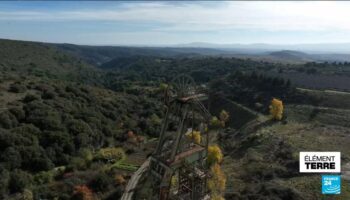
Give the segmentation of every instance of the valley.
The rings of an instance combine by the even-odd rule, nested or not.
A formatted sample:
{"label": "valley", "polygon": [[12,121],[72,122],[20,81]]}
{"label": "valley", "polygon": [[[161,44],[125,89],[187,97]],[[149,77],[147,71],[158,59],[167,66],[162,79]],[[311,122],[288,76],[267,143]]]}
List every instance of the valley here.
{"label": "valley", "polygon": [[[162,48],[86,46],[29,42],[9,40],[0,40],[0,176],[0,199],[23,199],[26,194],[36,199],[118,199],[122,197],[132,176],[153,152],[156,147],[165,111],[164,90],[177,75],[185,74],[191,76],[196,83],[208,91],[209,100],[202,102],[213,116],[218,117],[223,109],[231,115],[223,129],[212,133],[211,143],[219,145],[224,155],[222,168],[227,178],[224,199],[286,199],[297,200],[328,199],[320,194],[321,180],[320,174],[299,174],[299,151],[342,151],[342,165],[346,166],[350,161],[349,137],[350,131],[350,65],[348,61],[322,60],[299,57],[306,55],[288,51],[269,53],[268,59],[261,55],[239,56],[222,49],[202,48]],[[283,101],[284,111],[282,120],[271,120],[268,108],[273,97]],[[341,194],[331,199],[350,199],[350,188],[343,184]]]}

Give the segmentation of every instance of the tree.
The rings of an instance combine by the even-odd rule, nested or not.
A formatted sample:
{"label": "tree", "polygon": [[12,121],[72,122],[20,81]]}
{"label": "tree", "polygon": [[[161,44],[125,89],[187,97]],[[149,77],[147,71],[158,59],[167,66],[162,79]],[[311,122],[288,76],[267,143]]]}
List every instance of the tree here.
{"label": "tree", "polygon": [[133,131],[132,132],[131,130],[127,132],[127,138],[131,140],[136,140],[136,136]]}
{"label": "tree", "polygon": [[177,174],[173,174],[173,176],[171,178],[170,183],[170,187],[173,188],[177,188],[178,186],[178,181],[179,183],[178,176],[175,175]]}
{"label": "tree", "polygon": [[107,191],[109,186],[112,184],[113,184],[113,177],[111,177],[108,175],[104,173],[99,173],[98,175],[94,177],[94,178],[89,185],[90,185],[93,190],[94,188],[94,191],[98,191],[99,192],[103,191]]}
{"label": "tree", "polygon": [[70,162],[68,166],[71,168],[69,169],[76,170],[82,170],[86,169],[86,162],[83,158],[77,157],[73,157]]}
{"label": "tree", "polygon": [[53,181],[54,179],[54,175],[52,171],[42,171],[40,172],[36,174],[35,173],[34,179],[35,183],[39,185],[42,184],[47,184]]}
{"label": "tree", "polygon": [[222,126],[222,124],[220,120],[215,116],[211,118],[213,119],[210,120],[210,125],[213,127],[217,128]]}
{"label": "tree", "polygon": [[79,185],[74,187],[73,199],[82,200],[93,200],[93,193],[91,189],[85,185]]}
{"label": "tree", "polygon": [[224,198],[222,196],[225,190],[226,184],[226,177],[224,173],[223,173],[219,164],[215,163],[211,168],[210,170],[211,176],[208,180],[208,188],[211,192],[211,199],[220,200]]}
{"label": "tree", "polygon": [[0,165],[0,178],[1,176],[0,183],[0,196],[1,198],[1,194],[6,194],[7,192],[10,178],[10,174],[9,171],[4,168],[4,167]]}
{"label": "tree", "polygon": [[272,118],[273,119],[277,120],[281,120],[283,115],[283,104],[281,100],[274,98],[273,98],[271,102],[271,105],[269,106],[270,112],[270,114]]}
{"label": "tree", "polygon": [[220,112],[219,118],[223,127],[225,127],[225,123],[229,120],[229,113],[227,111],[223,110]]}
{"label": "tree", "polygon": [[208,147],[208,162],[210,165],[218,163],[221,163],[223,158],[223,155],[221,150],[219,146],[217,145],[213,145]]}
{"label": "tree", "polygon": [[189,133],[185,135],[190,139],[193,140],[194,143],[199,144],[201,143],[201,133],[198,131],[192,131]]}
{"label": "tree", "polygon": [[5,150],[0,157],[3,162],[5,162],[5,165],[10,169],[18,168],[20,167],[22,162],[22,158],[20,152],[14,147],[9,147],[5,149]]}
{"label": "tree", "polygon": [[26,172],[17,169],[12,172],[10,177],[9,186],[10,192],[14,193],[18,192],[22,192],[25,188],[29,187],[32,183],[32,176]]}
{"label": "tree", "polygon": [[93,160],[93,155],[90,149],[86,148],[83,148],[79,150],[79,155],[83,160],[84,158],[85,162],[89,163],[90,162]]}

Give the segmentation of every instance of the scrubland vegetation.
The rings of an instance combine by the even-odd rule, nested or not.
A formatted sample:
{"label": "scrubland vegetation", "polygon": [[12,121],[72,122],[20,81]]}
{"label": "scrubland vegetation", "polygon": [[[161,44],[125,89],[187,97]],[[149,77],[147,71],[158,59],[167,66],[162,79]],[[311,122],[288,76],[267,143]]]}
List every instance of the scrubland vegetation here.
{"label": "scrubland vegetation", "polygon": [[[76,54],[75,48],[67,49],[44,44],[1,40],[0,61],[0,199],[117,199],[121,196],[126,182],[132,173],[153,150],[163,117],[163,88],[175,75],[185,73],[191,75],[197,83],[208,89],[212,101],[204,102],[215,117],[211,124],[224,129],[217,134],[216,142],[221,148],[211,147],[215,154],[211,157],[214,188],[213,192],[218,198],[237,199],[321,199],[320,176],[299,174],[298,163],[298,151],[341,151],[343,164],[350,161],[349,136],[350,112],[349,95],[350,85],[346,82],[349,78],[349,63],[320,63],[286,64],[235,58],[170,54],[159,56],[152,51],[148,54],[128,56],[119,52],[113,60],[111,54],[103,56],[103,51],[88,51],[95,56],[84,54],[90,47]],[[342,193],[335,199],[350,198],[350,190],[344,186]],[[200,132],[188,136],[196,142],[200,141]],[[323,84],[311,83],[308,78],[323,79]],[[275,120],[271,120],[270,112]]]}

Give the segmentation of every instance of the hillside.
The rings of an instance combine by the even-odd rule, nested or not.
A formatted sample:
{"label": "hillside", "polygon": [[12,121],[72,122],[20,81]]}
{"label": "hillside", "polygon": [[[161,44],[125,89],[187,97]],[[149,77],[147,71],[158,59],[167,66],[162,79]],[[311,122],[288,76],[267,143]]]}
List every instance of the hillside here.
{"label": "hillside", "polygon": [[[159,54],[155,50],[143,52],[132,48],[112,48],[105,53],[102,48],[95,51],[88,47],[64,45],[69,49],[64,50],[52,44],[1,40],[0,69],[0,174],[3,178],[0,182],[0,199],[20,199],[28,193],[32,194],[34,199],[73,199],[80,195],[87,193],[97,199],[118,199],[123,192],[125,183],[154,149],[164,113],[163,99],[164,89],[161,85],[169,84],[174,77],[180,74],[187,74],[193,77],[196,83],[209,90],[212,102],[207,102],[213,115],[218,115],[223,109],[229,112],[231,117],[227,122],[227,127],[212,139],[223,148],[225,158],[223,164],[224,170],[228,177],[226,195],[227,199],[308,199],[321,199],[319,192],[319,176],[301,176],[297,169],[297,153],[302,150],[338,150],[343,152],[343,164],[350,161],[347,136],[349,125],[349,93],[340,90],[350,90],[347,81],[350,77],[349,63],[322,63],[310,62],[293,64],[220,56],[191,56],[192,54],[181,55],[174,51]],[[282,99],[284,106],[284,118],[280,121],[269,121],[269,105],[272,98]],[[281,59],[306,55],[298,52],[275,52]],[[348,198],[350,191],[345,187],[341,197]],[[91,55],[93,64],[88,64]],[[105,63],[104,59],[112,59]],[[97,66],[97,60],[102,63]]]}
{"label": "hillside", "polygon": [[[228,177],[226,185],[226,199],[288,199],[292,200],[325,199],[320,191],[321,181],[319,174],[299,174],[299,151],[342,151],[342,163],[345,174],[349,173],[344,169],[350,160],[350,150],[347,144],[350,142],[348,137],[350,120],[349,100],[350,94],[345,92],[312,90],[308,89],[297,89],[297,91],[288,91],[284,88],[277,89],[269,86],[270,90],[264,91],[263,87],[257,88],[262,84],[260,79],[256,80],[256,85],[250,85],[241,77],[241,83],[246,85],[245,90],[241,91],[233,87],[236,84],[232,75],[219,84],[214,85],[215,89],[233,100],[239,101],[251,109],[258,111],[264,116],[254,119],[237,129],[234,125],[219,133],[217,143],[224,148],[224,156],[223,168]],[[257,103],[262,103],[266,109],[268,102],[263,103],[262,98],[270,95],[270,91],[275,91],[272,95],[283,100],[284,104],[284,119],[276,121],[270,119]],[[346,186],[350,179],[344,175],[341,194],[333,198],[341,200],[350,198],[350,188]],[[242,119],[249,117],[248,113],[233,111],[233,115],[240,114]],[[220,109],[232,110],[233,106],[229,106],[222,103]],[[280,90],[281,94],[275,93]]]}
{"label": "hillside", "polygon": [[83,73],[86,71],[92,71],[95,69],[91,66],[87,65],[84,61],[80,59],[63,52],[46,44],[42,43],[30,42],[19,41],[5,40],[0,40],[0,66],[3,71],[16,71],[23,74],[30,73],[39,76],[47,75],[55,77],[61,77],[74,75],[79,73]]}
{"label": "hillside", "polygon": [[[309,106],[287,105],[285,109],[287,120],[283,122],[259,124],[254,128],[233,132],[228,130],[221,134],[219,144],[224,147],[225,156],[223,165],[226,173],[230,178],[227,183],[227,199],[288,199],[295,200],[322,199],[325,197],[320,193],[321,183],[321,176],[318,174],[299,174],[299,151],[342,151],[342,165],[346,165],[349,161],[350,150],[347,144],[350,142],[348,136],[349,110],[339,110],[331,107],[323,108]],[[342,187],[341,195],[334,196],[333,199],[341,200],[350,198],[350,190],[347,183],[350,180],[344,177]],[[315,110],[318,110],[317,115]]]}
{"label": "hillside", "polygon": [[110,196],[118,198],[120,187],[113,187],[114,182],[112,176],[127,174],[111,170],[105,171],[106,168],[111,168],[111,164],[101,159],[100,152],[105,148],[117,146],[123,148],[122,152],[133,153],[138,146],[134,143],[128,143],[127,131],[131,131],[140,138],[155,136],[158,131],[160,118],[163,113],[157,98],[150,98],[158,95],[158,90],[143,92],[141,97],[128,93],[119,93],[105,88],[103,81],[98,81],[98,76],[106,76],[106,74],[74,57],[54,48],[38,43],[15,41],[1,41],[0,73],[0,172],[2,179],[0,183],[0,199],[21,199],[29,190],[34,199],[68,199],[74,196],[74,188],[81,183],[88,185],[99,192],[99,197],[106,198]]}

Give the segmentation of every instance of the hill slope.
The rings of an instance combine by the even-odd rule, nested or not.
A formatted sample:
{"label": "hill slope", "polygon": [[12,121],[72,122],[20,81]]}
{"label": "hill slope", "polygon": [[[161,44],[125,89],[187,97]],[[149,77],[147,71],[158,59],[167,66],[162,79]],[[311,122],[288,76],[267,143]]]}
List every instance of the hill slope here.
{"label": "hill slope", "polygon": [[72,74],[73,73],[79,73],[84,70],[93,70],[94,68],[90,66],[80,59],[68,54],[61,51],[44,43],[30,42],[7,40],[0,40],[0,66],[2,70],[14,70],[18,72],[25,73],[33,72],[39,75],[42,74],[47,74],[56,76]]}

